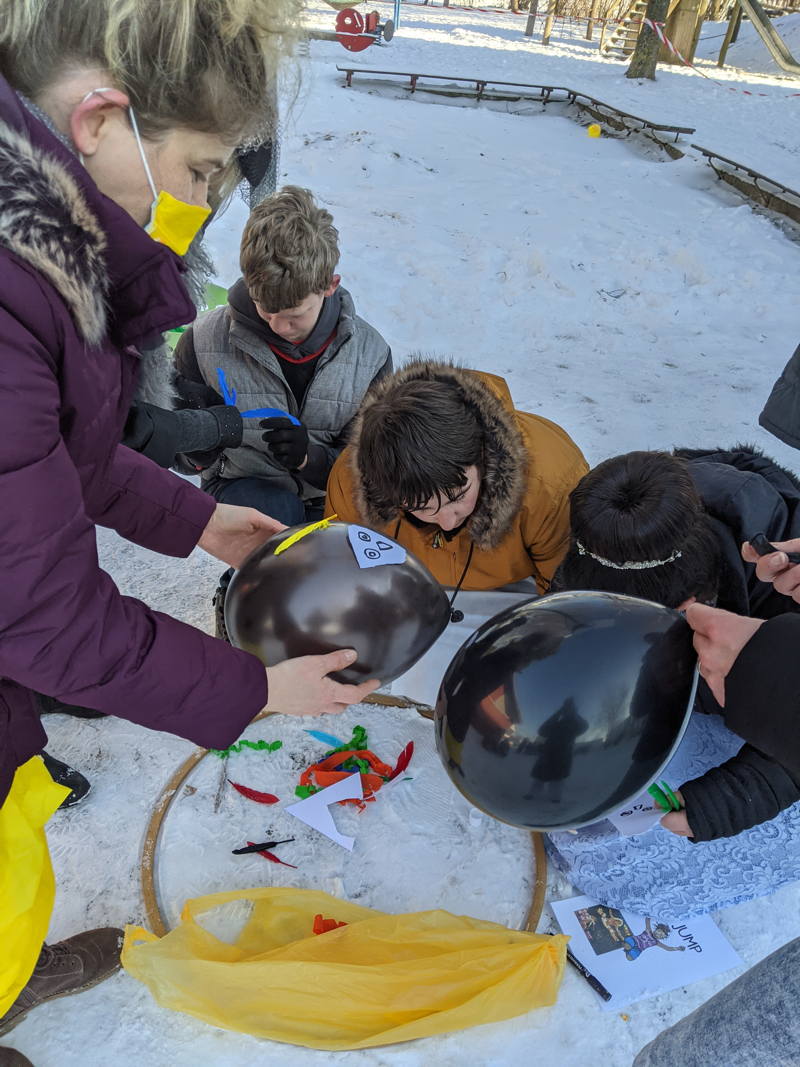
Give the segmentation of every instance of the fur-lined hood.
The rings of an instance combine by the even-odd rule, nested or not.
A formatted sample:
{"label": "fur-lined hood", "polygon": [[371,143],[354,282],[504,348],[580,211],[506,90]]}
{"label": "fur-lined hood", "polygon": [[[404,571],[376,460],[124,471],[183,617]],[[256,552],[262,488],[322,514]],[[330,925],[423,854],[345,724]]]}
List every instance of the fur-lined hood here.
{"label": "fur-lined hood", "polygon": [[[91,347],[101,346],[107,337],[120,347],[155,341],[157,334],[193,319],[195,311],[180,277],[185,267],[165,246],[157,245],[123,209],[102,194],[70,150],[23,106],[6,82],[0,77],[0,244],[49,283],[67,307],[80,338]],[[161,352],[155,359],[142,361],[140,385],[150,396],[162,395],[168,386]]]}
{"label": "fur-lined hood", "polygon": [[[510,530],[518,514],[524,497],[530,462],[516,418],[511,396],[505,381],[497,376],[464,368],[450,363],[414,358],[400,370],[374,387],[363,401],[362,412],[378,399],[384,399],[400,386],[413,380],[449,383],[458,391],[465,407],[472,411],[484,433],[484,466],[480,493],[476,507],[466,526],[471,540],[478,548],[489,550],[497,547]],[[382,526],[396,518],[399,511],[390,512],[374,508],[365,496],[359,470],[359,446],[363,414],[356,419],[350,441],[350,454],[359,511],[373,525]]]}
{"label": "fur-lined hood", "polygon": [[56,158],[35,147],[24,134],[0,121],[0,242],[48,280],[67,305],[83,338],[91,345],[98,345],[107,332],[106,292],[107,280],[104,258],[107,241],[97,219],[89,209],[76,181]]}

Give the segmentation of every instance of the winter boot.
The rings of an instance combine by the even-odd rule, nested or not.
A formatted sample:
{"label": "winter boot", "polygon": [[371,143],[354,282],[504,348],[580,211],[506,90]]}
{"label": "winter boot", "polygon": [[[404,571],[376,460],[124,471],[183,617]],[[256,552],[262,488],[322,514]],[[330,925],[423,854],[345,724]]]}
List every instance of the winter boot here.
{"label": "winter boot", "polygon": [[41,715],[53,713],[67,714],[74,717],[85,718],[97,718],[106,717],[104,713],[93,709],[85,708],[75,705],[65,704],[55,698],[41,694],[37,694]]}
{"label": "winter boot", "polygon": [[48,772],[56,783],[70,788],[71,792],[58,807],[67,808],[76,804],[86,796],[90,790],[91,784],[81,773],[43,751],[41,755]]}
{"label": "winter boot", "polygon": [[14,1049],[4,1046],[0,1047],[0,1067],[34,1067],[31,1061],[22,1053]]}
{"label": "winter boot", "polygon": [[233,569],[229,569],[221,577],[216,591],[212,600],[215,614],[215,636],[231,644],[230,638],[226,626],[224,612],[225,599],[229,585],[234,573]]}
{"label": "winter boot", "polygon": [[47,1001],[86,990],[101,982],[119,969],[123,931],[115,928],[101,928],[79,934],[51,946],[44,945],[36,966],[27,984],[4,1016],[0,1017],[0,1034],[6,1033],[19,1023],[32,1009]]}

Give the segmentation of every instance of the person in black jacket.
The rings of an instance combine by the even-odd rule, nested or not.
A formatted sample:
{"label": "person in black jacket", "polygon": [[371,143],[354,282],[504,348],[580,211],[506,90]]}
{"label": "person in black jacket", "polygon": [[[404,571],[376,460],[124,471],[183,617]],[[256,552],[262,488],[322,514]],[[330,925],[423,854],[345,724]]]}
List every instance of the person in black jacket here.
{"label": "person in black jacket", "polygon": [[[744,617],[775,618],[778,633],[800,625],[799,615],[784,615],[799,607],[757,576],[752,557],[742,558],[740,545],[761,531],[769,540],[800,536],[800,487],[795,477],[761,454],[741,446],[732,450],[631,453],[605,461],[583,478],[571,496],[571,544],[554,580],[553,589],[598,589],[642,597],[682,611],[695,602],[716,606]],[[679,788],[684,810],[664,816],[664,827],[698,842],[731,836],[770,819],[800,798],[800,761],[787,761],[772,735],[766,737],[768,719],[737,712],[741,701],[721,707],[711,689],[702,682],[695,707],[702,712],[723,714],[727,726],[747,742],[732,759]],[[743,619],[751,628],[756,620]]]}

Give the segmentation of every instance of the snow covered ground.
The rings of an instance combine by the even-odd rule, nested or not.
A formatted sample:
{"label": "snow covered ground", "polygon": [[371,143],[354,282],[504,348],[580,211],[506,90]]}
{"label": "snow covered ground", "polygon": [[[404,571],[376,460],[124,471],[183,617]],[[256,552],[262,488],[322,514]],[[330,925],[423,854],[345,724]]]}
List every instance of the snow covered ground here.
{"label": "snow covered ground", "polygon": [[[619,62],[606,59],[578,36],[543,47],[522,37],[525,19],[507,12],[407,7],[393,44],[352,56],[335,43],[313,42],[282,145],[281,180],[310,186],[331,210],[342,235],[342,276],[360,312],[386,335],[399,362],[414,351],[442,354],[506,375],[518,406],[542,413],[566,427],[593,462],[626,449],[753,442],[796,470],[800,457],[757,428],[758,413],[776,376],[798,341],[798,245],[762,214],[757,214],[692,154],[675,163],[635,139],[589,138],[583,125],[563,112],[513,104],[505,114],[467,102],[462,107],[399,97],[390,90],[344,89],[335,63],[565,85],[657,121],[697,127],[696,141],[798,188],[800,155],[797,138],[800,84],[774,75],[768,54],[747,25],[728,59],[759,68],[751,73],[700,62],[723,86],[681,68],[660,69],[656,83],[631,83]],[[643,1044],[725,984],[731,973],[633,1006],[623,1015],[601,1013],[591,990],[569,969],[557,1005],[512,1021],[398,1047],[336,1055],[256,1041],[159,1009],[144,988],[123,973],[93,991],[40,1008],[4,1040],[44,1067],[131,1065],[146,1067],[352,1064],[366,1067],[535,1062],[575,1067],[593,1061],[625,1067]],[[137,858],[151,805],[191,746],[120,721],[81,721],[56,716],[49,718],[50,750],[90,776],[94,790],[80,808],[54,816],[51,837],[59,888],[51,939],[94,925],[143,921]],[[212,593],[221,567],[200,551],[184,562],[163,559],[100,531],[102,559],[123,590],[210,631]],[[798,886],[717,915],[720,925],[748,965],[797,934]],[[171,904],[203,887],[202,846],[209,838],[207,814],[198,823],[199,840],[170,831]],[[237,201],[210,231],[221,283],[233,282],[245,207]],[[519,865],[498,865],[491,875],[508,896],[501,917],[518,913],[528,889]],[[420,861],[414,895],[395,899],[398,910],[419,906],[420,882],[437,905],[441,871]],[[473,878],[463,877],[461,911],[487,914]],[[800,15],[777,22],[797,55]],[[332,28],[332,10],[317,4],[310,13],[313,24]],[[424,841],[432,829],[418,812],[407,826]],[[572,895],[570,887],[552,877],[550,898]],[[336,734],[343,725],[330,719],[309,724]],[[259,736],[281,736],[277,724]],[[372,714],[360,708],[353,722]]]}

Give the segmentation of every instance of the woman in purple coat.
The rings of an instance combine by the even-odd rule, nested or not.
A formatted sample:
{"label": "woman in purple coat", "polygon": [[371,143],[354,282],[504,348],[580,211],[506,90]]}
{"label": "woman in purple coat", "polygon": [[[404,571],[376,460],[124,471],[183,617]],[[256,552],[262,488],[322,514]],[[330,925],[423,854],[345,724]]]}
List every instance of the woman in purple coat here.
{"label": "woman in purple coat", "polygon": [[168,555],[185,557],[198,545],[232,567],[280,526],[254,510],[217,504],[201,490],[118,444],[137,380],[145,372],[137,347],[149,337],[195,318],[183,284],[180,257],[207,216],[207,184],[240,142],[258,132],[275,66],[288,47],[296,11],[294,0],[5,0],[0,36],[0,568],[0,1034],[41,1001],[94,985],[118,966],[118,930],[95,931],[43,948],[55,890],[42,826],[66,792],[50,780],[38,755],[45,743],[34,693],[112,714],[216,748],[227,747],[263,707],[298,715],[335,711],[362,698],[375,685],[341,686],[326,676],[356,658],[352,651],[288,661],[266,671],[257,659],[120,593],[98,563],[94,526],[108,526],[134,543]]}

